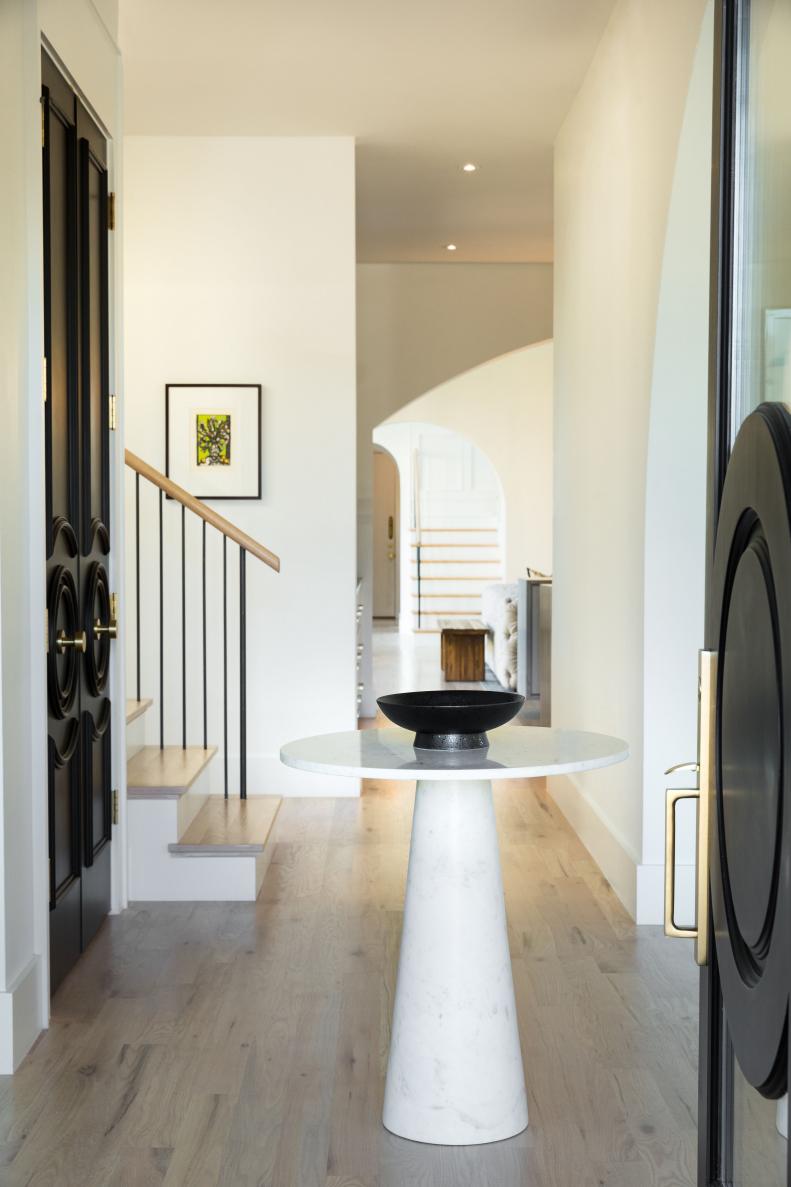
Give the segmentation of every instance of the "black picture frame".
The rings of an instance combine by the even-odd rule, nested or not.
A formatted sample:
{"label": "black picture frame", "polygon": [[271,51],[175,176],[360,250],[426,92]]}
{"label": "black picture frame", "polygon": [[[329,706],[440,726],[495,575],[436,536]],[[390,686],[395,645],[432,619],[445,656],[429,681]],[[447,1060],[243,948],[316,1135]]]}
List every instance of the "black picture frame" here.
{"label": "black picture frame", "polygon": [[179,382],[165,384],[165,474],[176,482],[179,479],[171,473],[171,392],[180,389],[247,389],[255,393],[256,409],[256,488],[255,493],[240,494],[236,493],[226,495],[196,491],[189,491],[193,496],[208,502],[220,501],[257,500],[262,499],[262,385],[253,383],[223,382]]}

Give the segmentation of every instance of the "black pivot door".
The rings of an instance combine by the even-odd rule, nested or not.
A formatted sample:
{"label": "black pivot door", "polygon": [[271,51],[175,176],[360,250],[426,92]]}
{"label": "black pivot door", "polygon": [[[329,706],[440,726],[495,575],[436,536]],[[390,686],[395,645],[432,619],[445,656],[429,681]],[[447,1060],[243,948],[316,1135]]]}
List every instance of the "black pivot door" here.
{"label": "black pivot door", "polygon": [[709,537],[707,555],[706,650],[716,655],[711,721],[702,721],[702,741],[712,755],[706,796],[709,807],[708,884],[708,957],[701,970],[700,1149],[698,1184],[738,1187],[776,1187],[791,1184],[788,1133],[789,1005],[791,994],[791,413],[791,21],[791,7],[786,0],[718,0],[716,31],[714,258],[709,453]]}
{"label": "black pivot door", "polygon": [[110,707],[108,681],[113,616],[108,576],[109,535],[107,153],[106,139],[46,54],[42,58],[42,113],[44,216],[46,519],[48,639],[48,728],[51,985],[54,990],[92,938],[110,908],[110,851],[112,820]]}

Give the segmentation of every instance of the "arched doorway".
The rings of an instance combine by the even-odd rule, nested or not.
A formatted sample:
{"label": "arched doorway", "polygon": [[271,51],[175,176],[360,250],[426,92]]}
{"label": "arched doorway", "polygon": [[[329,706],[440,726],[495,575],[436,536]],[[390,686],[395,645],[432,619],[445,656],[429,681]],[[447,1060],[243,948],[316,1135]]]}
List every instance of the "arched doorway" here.
{"label": "arched doorway", "polygon": [[394,562],[387,559],[395,550],[386,551],[384,497],[377,494],[377,485],[385,474],[384,459],[394,464],[401,492],[400,531],[397,517],[393,534],[404,543],[400,551],[400,629],[409,633],[436,633],[441,618],[480,617],[482,592],[487,586],[504,581],[505,502],[500,478],[487,456],[468,438],[450,429],[425,422],[403,422],[378,426],[374,433],[375,451],[383,451],[374,478],[374,617],[381,617],[377,610],[377,571]]}

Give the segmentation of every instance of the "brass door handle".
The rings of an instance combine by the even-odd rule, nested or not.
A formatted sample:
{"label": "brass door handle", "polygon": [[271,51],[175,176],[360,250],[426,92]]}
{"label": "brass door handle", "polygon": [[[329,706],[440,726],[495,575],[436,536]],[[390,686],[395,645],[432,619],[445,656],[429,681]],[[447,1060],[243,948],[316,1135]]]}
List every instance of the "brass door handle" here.
{"label": "brass door handle", "polygon": [[[698,735],[699,761],[676,764],[665,773],[670,774],[683,770],[699,772],[699,788],[671,789],[666,790],[666,816],[664,930],[668,937],[695,939],[695,959],[700,966],[708,964],[709,932],[709,847],[710,811],[715,765],[717,652],[701,651],[699,655],[699,704]],[[680,929],[675,922],[675,865],[676,843],[675,832],[676,804],[685,798],[697,801],[696,927]]]}
{"label": "brass door handle", "polygon": [[686,762],[675,764],[668,768],[664,773],[667,775],[683,771],[698,772],[700,771],[700,766],[698,762],[694,761],[692,762]]}
{"label": "brass door handle", "polygon": [[681,928],[675,922],[675,879],[674,874],[676,845],[675,838],[675,806],[680,800],[691,799],[700,802],[700,789],[667,789],[666,794],[666,831],[665,862],[664,925],[665,936],[673,938],[698,939],[698,928]]}
{"label": "brass door handle", "polygon": [[73,638],[68,638],[63,630],[60,630],[56,638],[56,649],[62,654],[70,647],[77,651],[84,653],[87,651],[87,636],[84,630],[76,633]]}
{"label": "brass door handle", "polygon": [[117,639],[117,623],[113,620],[104,626],[97,617],[93,625],[93,634],[100,637],[104,635],[111,639]]}

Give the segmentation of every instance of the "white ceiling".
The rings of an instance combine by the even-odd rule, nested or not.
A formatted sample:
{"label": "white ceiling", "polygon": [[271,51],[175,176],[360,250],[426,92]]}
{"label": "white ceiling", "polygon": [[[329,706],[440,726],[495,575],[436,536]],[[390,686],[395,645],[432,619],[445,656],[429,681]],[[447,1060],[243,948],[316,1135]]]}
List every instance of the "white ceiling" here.
{"label": "white ceiling", "polygon": [[[357,138],[358,256],[363,261],[544,261],[552,259],[552,144],[606,24],[615,0],[121,0],[121,43],[124,56],[126,130],[132,134],[353,135]],[[479,164],[476,174],[462,173],[465,160]],[[453,255],[444,249],[449,241],[459,246]]]}

